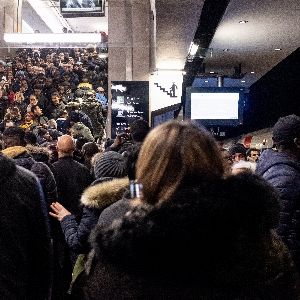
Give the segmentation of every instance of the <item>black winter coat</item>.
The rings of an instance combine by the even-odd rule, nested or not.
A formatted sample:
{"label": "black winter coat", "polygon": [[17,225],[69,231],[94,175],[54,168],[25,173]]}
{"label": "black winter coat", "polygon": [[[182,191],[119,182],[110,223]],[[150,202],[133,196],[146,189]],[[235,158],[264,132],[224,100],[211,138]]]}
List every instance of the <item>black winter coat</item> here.
{"label": "black winter coat", "polygon": [[44,163],[35,161],[32,157],[28,152],[27,148],[20,146],[13,147],[9,147],[1,152],[10,158],[13,158],[16,164],[24,168],[33,172],[38,178],[42,186],[48,209],[49,205],[54,201],[57,201],[58,196],[56,182],[53,174],[49,167]]}
{"label": "black winter coat", "polygon": [[81,215],[80,200],[81,195],[86,188],[92,183],[92,177],[89,171],[86,167],[81,164],[77,162],[71,157],[63,157],[53,164],[54,171],[54,175],[57,183],[58,193],[58,201],[65,207],[73,214],[77,217]]}
{"label": "black winter coat", "polygon": [[296,299],[296,276],[292,262],[284,245],[272,230],[278,223],[279,207],[276,195],[271,187],[254,175],[242,174],[225,180],[219,179],[209,183],[191,183],[180,188],[169,202],[156,207],[138,207],[118,222],[114,222],[110,228],[106,229],[96,227],[92,237],[93,251],[97,254],[93,261],[88,263],[87,273],[80,277],[73,287],[74,299],[223,299]]}
{"label": "black winter coat", "polygon": [[49,232],[44,200],[41,194],[41,188],[35,176],[30,172],[20,167],[17,167],[14,162],[0,155],[0,255],[0,299],[45,299],[49,295],[51,266],[51,252]]}
{"label": "black winter coat", "polygon": [[291,253],[299,271],[300,271],[300,162],[293,159],[284,153],[275,152],[271,150],[267,150],[263,152],[258,164],[256,172],[269,182],[279,193],[280,205],[281,205],[279,226],[278,226],[277,231],[279,235],[288,247]]}

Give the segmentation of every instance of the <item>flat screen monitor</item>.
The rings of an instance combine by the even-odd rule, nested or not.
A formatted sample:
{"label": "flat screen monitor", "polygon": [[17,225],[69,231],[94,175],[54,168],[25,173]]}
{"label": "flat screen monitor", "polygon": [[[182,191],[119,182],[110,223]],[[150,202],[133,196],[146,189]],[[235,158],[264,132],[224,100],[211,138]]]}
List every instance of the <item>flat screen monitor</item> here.
{"label": "flat screen monitor", "polygon": [[104,16],[105,14],[105,0],[60,0],[60,6],[61,12],[64,17],[81,17],[100,16]]}
{"label": "flat screen monitor", "polygon": [[243,121],[242,114],[243,116],[244,94],[239,88],[187,88],[187,93],[185,109],[185,118],[193,120],[202,124],[205,126],[234,126],[241,125]]}

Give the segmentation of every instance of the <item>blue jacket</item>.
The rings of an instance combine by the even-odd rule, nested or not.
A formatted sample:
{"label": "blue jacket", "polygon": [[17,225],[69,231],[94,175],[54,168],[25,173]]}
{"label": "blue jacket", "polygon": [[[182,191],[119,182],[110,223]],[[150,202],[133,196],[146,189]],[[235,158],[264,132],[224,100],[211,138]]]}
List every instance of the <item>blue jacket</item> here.
{"label": "blue jacket", "polygon": [[270,183],[279,193],[281,209],[279,226],[277,230],[279,234],[288,247],[299,270],[300,268],[300,162],[294,160],[284,153],[271,150],[265,150],[261,156],[255,172],[260,175]]}

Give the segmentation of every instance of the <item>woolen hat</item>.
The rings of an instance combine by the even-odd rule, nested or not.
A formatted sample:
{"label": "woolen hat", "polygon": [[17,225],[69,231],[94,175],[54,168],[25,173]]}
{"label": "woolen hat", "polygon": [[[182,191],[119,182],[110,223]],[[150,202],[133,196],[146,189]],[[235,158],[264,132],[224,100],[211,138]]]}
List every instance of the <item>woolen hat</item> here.
{"label": "woolen hat", "polygon": [[109,152],[105,152],[101,155],[99,155],[99,158],[95,157],[94,164],[94,174],[97,179],[104,177],[112,177],[119,178],[123,177],[127,175],[126,162],[125,158],[119,153],[114,151],[107,151]]}
{"label": "woolen hat", "polygon": [[274,126],[273,129],[273,139],[276,144],[284,144],[293,142],[294,138],[300,137],[300,117],[294,114],[290,115],[280,118]]}

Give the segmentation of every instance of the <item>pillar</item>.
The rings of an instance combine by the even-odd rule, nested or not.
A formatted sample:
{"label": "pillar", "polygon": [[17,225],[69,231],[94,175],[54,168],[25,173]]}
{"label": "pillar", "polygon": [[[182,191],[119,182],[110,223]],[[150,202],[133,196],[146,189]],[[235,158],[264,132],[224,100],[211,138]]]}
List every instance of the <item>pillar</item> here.
{"label": "pillar", "polygon": [[108,37],[109,41],[108,48],[108,82],[109,88],[108,95],[110,100],[109,105],[107,131],[107,136],[110,136],[111,99],[110,89],[111,81],[148,81],[149,77],[151,61],[150,63],[151,52],[150,54],[151,35],[153,31],[151,28],[151,16],[152,18],[150,0],[109,0],[108,15]]}

